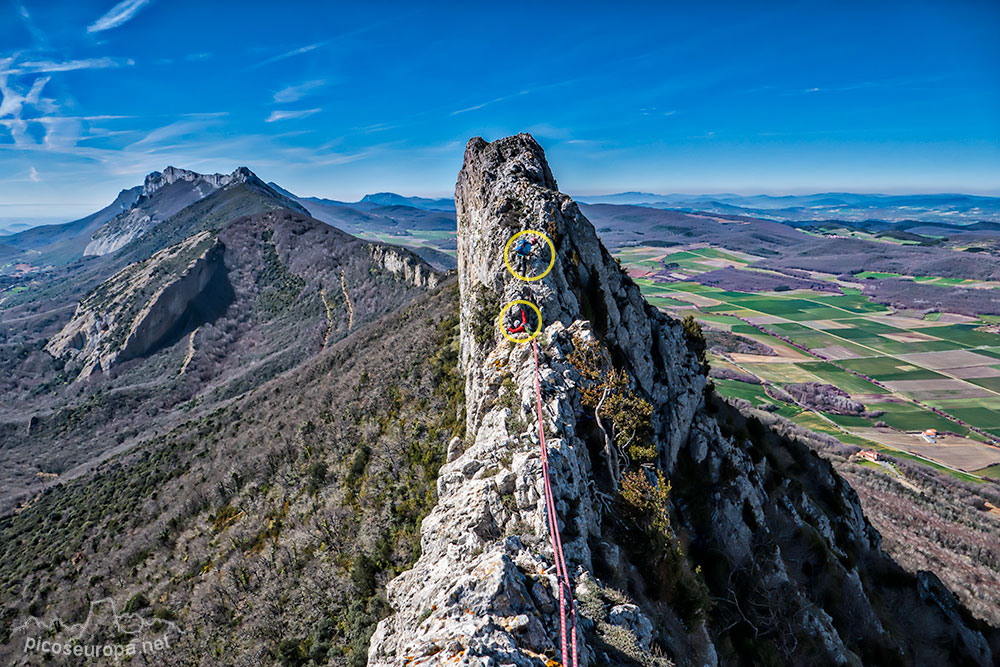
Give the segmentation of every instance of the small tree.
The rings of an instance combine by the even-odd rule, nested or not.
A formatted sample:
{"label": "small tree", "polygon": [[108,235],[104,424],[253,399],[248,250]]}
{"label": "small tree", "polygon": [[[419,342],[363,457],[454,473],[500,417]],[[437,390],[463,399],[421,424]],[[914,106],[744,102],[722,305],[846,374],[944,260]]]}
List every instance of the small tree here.
{"label": "small tree", "polygon": [[604,448],[613,488],[617,489],[621,473],[617,450],[605,428],[602,416],[608,414],[613,432],[613,438],[630,459],[643,462],[654,461],[657,454],[652,438],[652,421],[653,406],[629,387],[629,375],[623,370],[614,368],[607,352],[596,340],[586,341],[579,337],[574,337],[574,351],[567,358],[588,382],[581,390],[581,401],[584,406],[594,409],[595,419],[605,441]]}

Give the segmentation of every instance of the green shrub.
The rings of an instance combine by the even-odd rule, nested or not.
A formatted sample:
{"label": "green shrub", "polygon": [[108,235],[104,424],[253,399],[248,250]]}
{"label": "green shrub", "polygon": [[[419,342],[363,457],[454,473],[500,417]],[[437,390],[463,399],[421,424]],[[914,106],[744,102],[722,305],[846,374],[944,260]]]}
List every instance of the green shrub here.
{"label": "green shrub", "polygon": [[655,485],[645,471],[629,471],[623,475],[620,496],[622,503],[622,514],[640,538],[628,540],[628,545],[635,561],[643,563],[648,569],[652,592],[668,603],[691,630],[702,621],[711,605],[708,589],[698,568],[691,569],[672,528],[669,514],[671,486],[661,471],[657,471]]}
{"label": "green shrub", "polygon": [[344,483],[349,487],[354,487],[363,475],[371,457],[371,449],[367,445],[363,445],[355,454],[353,458]]}
{"label": "green shrub", "polygon": [[149,599],[142,593],[137,593],[128,600],[122,610],[127,613],[133,613],[145,608],[149,607]]}
{"label": "green shrub", "polygon": [[298,667],[307,663],[309,659],[302,640],[289,638],[281,641],[278,646],[277,657],[280,663],[284,667]]}
{"label": "green shrub", "polygon": [[598,341],[586,341],[578,337],[573,337],[574,350],[567,356],[570,362],[588,382],[581,391],[581,404],[594,410],[601,404],[601,418],[610,421],[613,429],[613,437],[621,445],[627,445],[629,457],[637,463],[656,461],[658,455],[653,438],[652,422],[653,406],[629,387],[629,377],[625,371],[616,369],[611,365],[610,355]]}
{"label": "green shrub", "polygon": [[491,345],[496,339],[497,320],[501,305],[498,296],[495,291],[485,285],[479,284],[473,291],[473,315],[471,325],[474,341],[481,347]]}
{"label": "green shrub", "polygon": [[328,474],[328,468],[326,462],[314,462],[309,468],[307,476],[308,477],[307,492],[311,495],[315,495],[325,482]]}

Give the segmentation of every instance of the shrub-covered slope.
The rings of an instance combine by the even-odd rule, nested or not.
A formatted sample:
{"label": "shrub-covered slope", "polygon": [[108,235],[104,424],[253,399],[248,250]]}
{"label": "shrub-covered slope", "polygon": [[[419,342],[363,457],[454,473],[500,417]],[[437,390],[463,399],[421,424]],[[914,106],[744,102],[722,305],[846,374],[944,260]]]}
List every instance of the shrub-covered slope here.
{"label": "shrub-covered slope", "polygon": [[[0,589],[4,603],[0,650],[3,664],[21,664],[24,635],[11,629],[27,616],[83,622],[92,600],[110,597],[149,619],[160,619],[159,633],[170,632],[171,650],[156,656],[156,664],[215,664],[363,665],[373,624],[389,611],[381,592],[387,579],[409,565],[419,553],[418,523],[433,502],[436,476],[450,438],[463,431],[464,385],[458,373],[457,289],[453,281],[430,295],[364,326],[310,360],[224,407],[185,423],[100,466],[93,476],[53,487],[19,513],[0,520]],[[91,642],[115,641],[113,627],[98,627]],[[164,622],[177,623],[177,633]]]}

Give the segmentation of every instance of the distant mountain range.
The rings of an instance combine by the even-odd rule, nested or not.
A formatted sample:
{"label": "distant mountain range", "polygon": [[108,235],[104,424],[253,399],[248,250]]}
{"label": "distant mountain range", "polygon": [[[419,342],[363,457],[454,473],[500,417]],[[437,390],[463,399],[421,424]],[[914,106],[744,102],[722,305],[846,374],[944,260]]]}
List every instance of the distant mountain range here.
{"label": "distant mountain range", "polygon": [[268,182],[270,187],[286,196],[302,201],[313,202],[329,206],[349,207],[360,210],[366,210],[389,206],[405,206],[423,210],[454,211],[455,207],[453,199],[449,198],[434,199],[421,197],[409,197],[390,192],[383,192],[365,195],[362,199],[356,202],[349,202],[316,197],[301,197],[292,193],[273,182]]}
{"label": "distant mountain range", "polygon": [[642,206],[654,208],[754,217],[784,222],[811,222],[835,220],[850,222],[873,220],[896,222],[907,220],[938,223],[969,224],[980,222],[1000,222],[1000,197],[979,196],[960,194],[928,194],[906,195],[831,193],[779,196],[763,195],[745,196],[729,193],[709,195],[699,194],[658,194],[639,192],[626,192],[614,194],[577,197],[578,201],[593,204],[597,203]]}
{"label": "distant mountain range", "polygon": [[[839,193],[775,196],[769,195],[649,193],[645,192],[624,192],[604,195],[576,196],[577,201],[586,204],[611,204],[757,218],[793,224],[839,221],[857,223],[879,221],[891,223],[910,221],[964,226],[979,223],[1000,223],[1000,197],[959,194],[927,194],[903,195]],[[297,195],[269,181],[267,187],[299,204],[317,218],[350,232],[373,231],[372,227],[413,227],[415,213],[421,228],[453,227],[454,203],[451,198],[429,198],[386,192],[368,194],[355,202]],[[87,237],[114,216],[129,209],[142,192],[142,187],[121,192],[115,203],[100,212],[66,225],[36,225],[37,221],[0,218],[0,244],[16,247],[36,246],[37,238],[23,235],[31,228],[46,236],[58,227],[70,235]],[[186,189],[175,198],[179,206],[219,187],[223,179],[239,179],[247,177],[241,174],[203,176],[168,166],[163,175],[155,171],[157,188],[167,185]],[[99,239],[91,245],[91,252],[102,248]],[[133,228],[142,228],[145,224],[133,224]],[[431,217],[417,212],[432,212]],[[75,255],[75,244],[69,251]],[[153,213],[150,222],[157,222]]]}
{"label": "distant mountain range", "polygon": [[49,224],[56,224],[64,222],[65,218],[48,217],[44,218],[29,218],[30,222],[25,222],[25,219],[20,217],[2,217],[0,220],[0,235],[7,235],[16,233],[30,228],[34,226]]}

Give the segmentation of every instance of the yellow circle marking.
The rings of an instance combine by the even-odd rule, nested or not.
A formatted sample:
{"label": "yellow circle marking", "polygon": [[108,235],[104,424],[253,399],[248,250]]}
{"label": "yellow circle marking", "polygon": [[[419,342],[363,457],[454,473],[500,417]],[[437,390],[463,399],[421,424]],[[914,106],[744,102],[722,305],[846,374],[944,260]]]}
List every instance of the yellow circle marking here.
{"label": "yellow circle marking", "polygon": [[[542,318],[539,308],[534,304],[528,301],[522,300],[516,300],[508,303],[501,310],[497,322],[500,329],[507,340],[517,344],[521,344],[529,342],[539,335],[541,328]],[[538,328],[528,338],[515,338],[509,334],[504,324],[503,320],[506,313],[510,308],[517,305],[524,305],[529,307],[535,312],[538,322]]]}
{"label": "yellow circle marking", "polygon": [[[546,276],[554,266],[555,256],[554,244],[546,234],[535,230],[527,229],[529,230],[523,230],[513,235],[506,244],[504,250],[504,261],[508,270],[518,279],[523,281],[530,282],[540,280]],[[527,277],[520,274],[512,268],[509,258],[509,249],[514,240],[523,235],[529,234],[535,235],[544,239],[550,250],[550,260],[548,266],[540,275],[533,277]]]}

